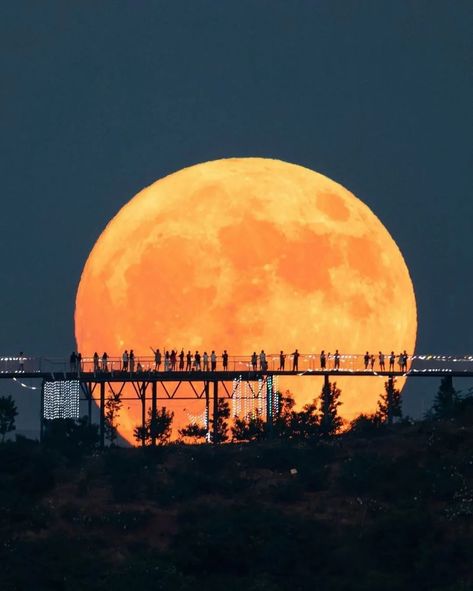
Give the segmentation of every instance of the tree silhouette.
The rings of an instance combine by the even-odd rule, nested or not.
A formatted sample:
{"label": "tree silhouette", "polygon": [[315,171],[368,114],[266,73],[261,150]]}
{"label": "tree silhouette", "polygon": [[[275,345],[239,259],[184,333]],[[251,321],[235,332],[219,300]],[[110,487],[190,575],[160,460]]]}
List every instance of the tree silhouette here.
{"label": "tree silhouette", "polygon": [[441,379],[440,385],[432,406],[431,415],[433,419],[451,419],[458,413],[460,406],[460,398],[453,385],[452,376],[446,376]]}
{"label": "tree silhouette", "polygon": [[343,422],[341,418],[338,414],[338,407],[342,404],[339,400],[341,389],[337,388],[336,383],[330,384],[329,380],[326,380],[322,389],[320,397],[320,423],[319,428],[320,436],[326,438],[331,437],[336,434],[342,425]]}
{"label": "tree silhouette", "polygon": [[273,421],[273,435],[282,438],[289,438],[291,434],[291,421],[294,405],[295,407],[295,400],[289,391],[286,391],[283,396],[279,391],[277,396],[278,404]]}
{"label": "tree silhouette", "polygon": [[385,393],[380,395],[380,400],[378,403],[378,412],[383,422],[389,425],[393,423],[394,418],[402,418],[402,407],[400,390],[395,388],[395,378],[391,377],[385,383]]}
{"label": "tree silhouette", "polygon": [[2,444],[5,440],[5,437],[7,433],[14,431],[16,429],[15,422],[15,418],[18,414],[17,408],[15,403],[11,395],[0,397],[0,434],[2,438]]}
{"label": "tree silhouette", "polygon": [[236,418],[234,424],[231,429],[232,433],[232,440],[237,441],[255,441],[263,439],[266,431],[265,427],[265,423],[261,417],[256,417],[249,415],[245,418]]}
{"label": "tree silhouette", "polygon": [[156,409],[156,416],[153,417],[152,409],[148,409],[148,417],[144,426],[142,425],[137,425],[134,429],[133,433],[136,440],[140,443],[144,442],[146,446],[149,445],[152,439],[156,439],[158,445],[164,445],[169,441],[172,430],[172,423],[174,416],[174,412],[168,412],[164,406],[160,409]]}
{"label": "tree silhouette", "polygon": [[226,399],[219,398],[218,402],[217,417],[212,416],[210,420],[211,429],[210,430],[213,443],[222,443],[228,440],[228,424],[226,420],[230,417],[230,408]]}
{"label": "tree silhouette", "polygon": [[193,440],[196,442],[200,440],[205,439],[207,434],[207,429],[205,426],[201,426],[196,423],[190,423],[178,431],[180,436],[188,438]]}
{"label": "tree silhouette", "polygon": [[301,411],[291,411],[290,428],[290,438],[294,439],[305,440],[315,437],[319,431],[319,420],[317,414],[317,407],[315,402],[305,405]]}
{"label": "tree silhouette", "polygon": [[111,445],[114,445],[118,435],[117,431],[119,425],[117,422],[123,402],[122,401],[121,393],[110,392],[110,394],[105,403],[105,429],[106,435],[109,440]]}

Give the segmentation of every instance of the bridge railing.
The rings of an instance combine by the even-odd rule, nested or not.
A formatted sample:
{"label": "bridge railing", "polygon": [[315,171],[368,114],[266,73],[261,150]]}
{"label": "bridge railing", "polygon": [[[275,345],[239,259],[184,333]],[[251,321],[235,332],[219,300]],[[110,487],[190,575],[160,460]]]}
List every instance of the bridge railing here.
{"label": "bridge railing", "polygon": [[[100,357],[96,362],[92,356],[83,356],[79,367],[68,358],[17,356],[2,356],[0,360],[0,373],[21,373],[86,372],[119,372],[124,371],[122,357],[110,357],[105,361]],[[448,371],[473,371],[473,356],[433,355],[416,354],[407,358],[407,370],[411,372]],[[163,358],[159,367],[156,366],[154,356],[144,356],[136,355],[133,365],[129,362],[127,371],[185,371],[189,369],[186,357],[182,367],[178,356],[174,366],[166,364]],[[366,371],[370,373],[382,371],[377,354],[372,365],[371,360],[365,368],[365,354],[340,354],[339,369],[346,371]],[[320,354],[301,353],[298,360],[297,373],[322,370]],[[248,371],[253,369],[251,356],[229,355],[227,367],[228,371]],[[280,354],[266,354],[267,371],[276,371],[280,369]],[[326,358],[325,370],[334,370],[336,362],[333,354]],[[284,370],[293,371],[294,359],[292,355],[286,355]],[[397,354],[393,368],[395,372],[404,371]],[[216,371],[224,370],[222,356],[217,356]],[[384,371],[391,371],[389,356],[385,356]],[[198,369],[193,355],[189,370],[194,371]],[[206,370],[202,356],[199,369]],[[260,358],[258,357],[256,369],[261,370]],[[207,369],[211,371],[211,361],[209,356]]]}

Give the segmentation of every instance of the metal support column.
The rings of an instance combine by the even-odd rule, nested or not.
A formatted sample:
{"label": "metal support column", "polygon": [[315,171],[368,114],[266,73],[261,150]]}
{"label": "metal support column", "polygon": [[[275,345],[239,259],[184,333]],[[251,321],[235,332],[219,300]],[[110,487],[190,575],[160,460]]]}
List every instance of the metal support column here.
{"label": "metal support column", "polygon": [[152,411],[151,422],[151,438],[152,446],[156,446],[156,430],[155,426],[157,413],[157,382],[153,379],[152,386],[152,408],[151,406]]}
{"label": "metal support column", "polygon": [[213,401],[213,435],[212,440],[213,444],[217,444],[218,442],[218,385],[218,381],[216,380],[212,383],[214,384]]}
{"label": "metal support column", "polygon": [[86,384],[87,396],[87,401],[88,419],[88,423],[90,427],[92,423],[92,386],[90,382]]}
{"label": "metal support column", "polygon": [[146,384],[144,381],[142,384],[141,391],[142,417],[142,446],[146,446]]}
{"label": "metal support column", "polygon": [[40,397],[40,442],[43,441],[44,435],[44,425],[45,427],[44,420],[44,392],[45,380],[42,380],[41,386]]}
{"label": "metal support column", "polygon": [[206,435],[206,439],[208,443],[210,440],[210,405],[209,386],[210,384],[208,380],[204,385],[205,395],[205,419]]}
{"label": "metal support column", "polygon": [[101,381],[100,384],[100,447],[104,449],[105,443],[105,382]]}
{"label": "metal support column", "polygon": [[274,412],[273,404],[274,400],[273,385],[273,377],[269,374],[266,378],[266,424],[269,437],[272,433]]}

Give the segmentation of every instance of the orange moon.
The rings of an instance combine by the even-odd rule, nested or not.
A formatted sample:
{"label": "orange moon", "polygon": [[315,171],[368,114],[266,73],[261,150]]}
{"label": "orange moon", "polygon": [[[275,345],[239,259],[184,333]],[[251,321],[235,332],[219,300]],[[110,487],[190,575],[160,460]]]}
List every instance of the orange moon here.
{"label": "orange moon", "polygon": [[[108,224],[91,251],[82,274],[76,298],[75,323],[77,346],[84,356],[105,351],[111,356],[120,356],[123,350],[133,348],[137,356],[151,355],[150,346],[221,353],[226,348],[231,355],[251,355],[252,351],[285,352],[319,353],[321,349],[349,353],[414,351],[417,326],[416,303],[412,282],[400,250],[382,223],[364,203],[335,181],[306,168],[274,159],[254,158],[233,158],[207,162],[186,168],[153,183],[130,200]],[[375,410],[379,394],[383,391],[383,379],[340,377],[336,382],[342,390],[340,413],[346,419]],[[280,389],[290,388],[300,406],[320,394],[321,378],[295,377],[280,381]],[[133,427],[140,421],[140,409],[125,404],[119,421],[121,434],[131,443]]]}

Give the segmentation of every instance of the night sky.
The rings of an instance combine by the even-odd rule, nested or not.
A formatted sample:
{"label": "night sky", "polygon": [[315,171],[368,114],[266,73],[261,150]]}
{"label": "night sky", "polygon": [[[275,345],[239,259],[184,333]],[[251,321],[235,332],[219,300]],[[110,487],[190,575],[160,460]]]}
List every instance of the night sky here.
{"label": "night sky", "polygon": [[[222,157],[255,156],[277,158],[309,167],[337,181],[363,200],[383,222],[404,254],[416,291],[419,322],[417,352],[473,353],[471,322],[473,283],[471,261],[473,224],[472,177],[473,88],[472,79],[473,12],[470,1],[437,1],[235,0],[38,2],[34,0],[4,4],[0,21],[1,107],[0,111],[1,223],[0,353],[15,354],[22,350],[31,355],[67,356],[74,347],[73,320],[75,293],[86,258],[105,225],[132,196],[158,178],[189,165]],[[406,410],[421,412],[426,385],[407,387]],[[22,416],[19,425],[29,429],[33,414],[24,389],[17,398]],[[0,394],[20,392],[16,386],[5,383]]]}

